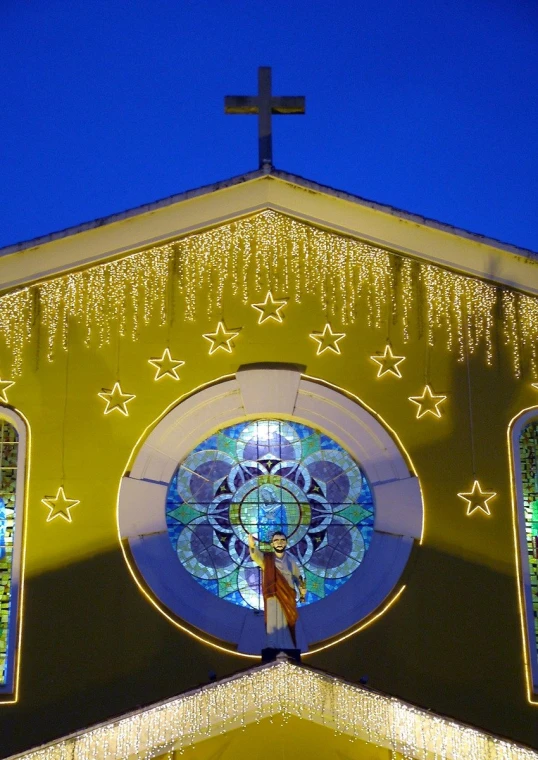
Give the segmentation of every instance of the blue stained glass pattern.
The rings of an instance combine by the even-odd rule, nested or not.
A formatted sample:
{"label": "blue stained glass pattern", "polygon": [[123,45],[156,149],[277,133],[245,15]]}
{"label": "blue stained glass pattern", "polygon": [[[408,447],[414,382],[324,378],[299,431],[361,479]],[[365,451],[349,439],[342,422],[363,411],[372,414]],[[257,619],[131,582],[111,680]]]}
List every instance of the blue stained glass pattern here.
{"label": "blue stained glass pattern", "polygon": [[340,445],[324,433],[300,423],[280,420],[254,420],[227,427],[198,445],[180,464],[168,488],[166,514],[169,538],[181,564],[203,588],[224,600],[248,608],[263,609],[260,570],[250,558],[248,547],[248,533],[255,535],[262,551],[269,551],[271,536],[276,531],[284,532],[288,540],[288,549],[302,569],[307,581],[306,605],[323,599],[348,581],[360,565],[371,541],[374,521],[374,505],[368,481],[358,465]]}

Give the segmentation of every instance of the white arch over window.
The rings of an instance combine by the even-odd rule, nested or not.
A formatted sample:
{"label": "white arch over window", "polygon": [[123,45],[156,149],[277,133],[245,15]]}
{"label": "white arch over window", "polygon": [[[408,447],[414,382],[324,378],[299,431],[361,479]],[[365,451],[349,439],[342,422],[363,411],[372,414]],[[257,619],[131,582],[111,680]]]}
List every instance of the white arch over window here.
{"label": "white arch over window", "polygon": [[[512,421],[509,433],[509,442],[513,480],[513,497],[518,576],[520,606],[523,640],[523,645],[526,655],[527,670],[526,674],[529,700],[538,693],[538,621],[535,612],[532,595],[538,593],[538,569],[533,572],[530,563],[530,557],[534,550],[538,555],[538,545],[532,546],[532,538],[528,533],[528,516],[525,512],[530,510],[529,495],[526,491],[524,481],[531,475],[528,471],[524,474],[521,455],[521,439],[528,426],[535,422],[538,426],[538,406],[524,411]],[[535,475],[536,481],[534,490],[538,493],[538,460]]]}
{"label": "white arch over window", "polygon": [[162,611],[181,625],[198,632],[202,631],[232,650],[258,655],[263,635],[263,616],[245,608],[231,607],[229,603],[209,594],[204,595],[201,605],[201,587],[179,564],[168,537],[165,515],[165,506],[168,487],[180,461],[201,441],[218,428],[249,418],[274,416],[295,419],[321,429],[344,446],[361,466],[371,485],[376,512],[372,542],[363,562],[350,581],[321,602],[302,608],[297,634],[303,651],[347,631],[379,608],[395,589],[410,555],[414,541],[421,538],[423,507],[418,479],[393,438],[377,416],[337,389],[301,375],[298,369],[278,365],[242,367],[234,377],[207,387],[181,402],[160,420],[143,443],[121,484],[118,507],[119,530],[127,560],[139,581]]}
{"label": "white arch over window", "polygon": [[[12,518],[8,518],[7,531],[5,523],[6,515],[1,515],[4,526],[5,558],[11,548],[11,563],[7,562],[7,567],[1,580],[2,594],[6,596],[8,607],[8,616],[7,635],[3,642],[7,650],[0,653],[3,662],[2,675],[0,679],[0,703],[16,702],[17,696],[20,640],[22,625],[21,617],[23,585],[23,558],[25,486],[28,438],[26,421],[11,408],[0,406],[0,423],[6,423],[15,430],[17,437],[14,513]],[[9,472],[15,468],[4,466],[10,455],[14,462],[12,442],[5,443],[3,437],[0,443],[2,462],[2,470]],[[5,493],[6,499],[2,498],[3,512],[12,512],[13,506],[5,507],[4,502],[10,494]],[[4,495],[3,484],[0,488],[0,498]],[[8,445],[10,449],[9,455],[7,449]]]}

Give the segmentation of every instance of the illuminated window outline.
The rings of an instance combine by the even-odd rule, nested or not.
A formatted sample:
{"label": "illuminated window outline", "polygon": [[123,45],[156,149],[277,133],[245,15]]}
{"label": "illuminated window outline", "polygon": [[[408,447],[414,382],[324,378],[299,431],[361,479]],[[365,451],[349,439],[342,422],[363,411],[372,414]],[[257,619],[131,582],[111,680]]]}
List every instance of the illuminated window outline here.
{"label": "illuminated window outline", "polygon": [[12,571],[11,582],[10,616],[8,636],[6,684],[0,684],[0,705],[12,703],[17,701],[18,681],[20,662],[20,642],[22,630],[24,543],[24,514],[28,440],[27,424],[23,417],[11,409],[0,405],[0,417],[14,427],[18,435],[18,446],[15,509],[15,518]]}
{"label": "illuminated window outline", "polygon": [[515,543],[518,591],[520,610],[520,618],[528,700],[536,705],[538,693],[538,647],[536,643],[536,636],[532,598],[531,580],[529,567],[524,508],[523,482],[521,469],[520,448],[520,437],[526,427],[533,422],[538,423],[538,406],[521,411],[511,422],[508,429],[508,439],[512,493],[514,539]]}
{"label": "illuminated window outline", "polygon": [[356,632],[385,611],[402,592],[401,577],[415,542],[422,540],[424,515],[420,485],[409,456],[395,434],[378,416],[358,399],[327,383],[301,374],[299,369],[288,365],[264,364],[241,367],[238,372],[199,388],[167,409],[158,421],[147,427],[133,451],[118,493],[118,527],[120,543],[129,568],[142,593],[175,625],[197,638],[227,651],[249,657],[258,656],[264,628],[263,616],[237,606],[232,616],[230,603],[205,592],[180,564],[169,541],[165,515],[165,503],[168,487],[179,462],[199,443],[222,426],[254,418],[281,417],[305,423],[325,432],[343,446],[360,465],[370,484],[376,507],[376,515],[371,546],[355,578],[318,604],[303,608],[297,633],[303,642],[303,651],[316,651]]}

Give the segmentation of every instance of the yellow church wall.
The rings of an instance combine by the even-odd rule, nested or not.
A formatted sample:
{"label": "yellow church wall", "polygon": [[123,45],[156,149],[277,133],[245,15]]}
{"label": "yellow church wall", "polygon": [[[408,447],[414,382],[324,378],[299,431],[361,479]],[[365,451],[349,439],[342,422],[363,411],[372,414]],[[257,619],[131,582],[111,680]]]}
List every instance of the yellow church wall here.
{"label": "yellow church wall", "polygon": [[[278,716],[272,719],[265,719],[259,722],[198,743],[180,753],[172,753],[175,760],[191,757],[195,760],[210,760],[217,757],[221,760],[250,760],[255,757],[259,760],[271,760],[292,757],[298,760],[309,760],[320,757],[337,760],[400,760],[402,754],[361,741],[350,741],[349,737],[340,736],[332,730],[292,716],[284,719]],[[163,760],[171,755],[162,755]]]}
{"label": "yellow church wall", "polygon": [[[156,315],[135,341],[113,333],[110,345],[85,347],[82,326],[71,325],[66,353],[57,342],[54,361],[47,360],[45,328],[24,349],[22,372],[8,392],[9,405],[25,415],[32,435],[27,499],[25,589],[18,703],[0,706],[0,751],[3,756],[207,682],[209,670],[221,677],[250,666],[251,661],[218,651],[192,638],[164,618],[139,591],[127,569],[119,544],[116,512],[119,483],[142,437],[168,409],[200,388],[235,373],[240,366],[261,362],[301,364],[306,374],[342,389],[374,410],[398,436],[419,477],[425,505],[423,544],[416,546],[402,580],[406,587],[397,602],[371,625],[339,645],[305,658],[305,662],[356,682],[366,674],[372,687],[476,726],[538,747],[537,707],[528,703],[519,609],[507,444],[508,423],[519,411],[538,403],[529,366],[517,379],[500,328],[495,335],[493,365],[488,368],[482,346],[467,362],[457,362],[457,352],[446,350],[441,332],[434,347],[427,346],[424,303],[411,305],[410,342],[404,343],[399,310],[394,323],[368,327],[366,306],[360,306],[356,323],[344,325],[327,315],[316,293],[306,294],[298,304],[286,292],[274,292],[275,297],[289,296],[282,323],[258,323],[259,314],[250,304],[264,299],[268,286],[257,288],[251,275],[247,305],[226,285],[222,309],[209,314],[200,307],[193,322],[185,321],[181,296],[173,302],[173,318],[161,327]],[[478,511],[468,517],[459,493],[469,491],[476,476],[485,490],[495,492],[490,516]],[[429,414],[417,420],[417,407],[408,397],[421,395],[426,383],[445,398],[440,419]],[[104,415],[105,403],[97,394],[117,382],[135,398],[127,404],[128,417],[116,412]],[[376,377],[378,367],[369,357],[382,353],[388,339],[396,355],[405,356],[400,377]],[[211,355],[204,334],[214,332],[221,319],[228,329],[241,328],[231,353],[219,351]],[[173,357],[183,361],[178,381],[166,377],[156,382],[149,358],[161,356],[167,345]],[[81,502],[70,511],[71,523],[59,516],[47,523],[48,510],[41,500],[55,495],[62,484],[67,497]],[[316,356],[316,344],[309,336],[330,321],[334,330],[345,334],[338,354],[328,351]],[[278,728],[284,745],[294,727],[308,747],[314,747],[319,728],[290,725]],[[381,750],[348,747],[346,757],[384,757]],[[10,352],[0,347],[2,378],[10,374]],[[475,466],[473,473],[469,389],[470,387]],[[60,267],[62,256],[46,264]],[[91,232],[96,249],[100,231]],[[262,726],[260,742],[270,741]],[[343,752],[335,736],[330,745]],[[193,756],[207,757],[200,746]],[[74,246],[74,239],[57,245]]]}

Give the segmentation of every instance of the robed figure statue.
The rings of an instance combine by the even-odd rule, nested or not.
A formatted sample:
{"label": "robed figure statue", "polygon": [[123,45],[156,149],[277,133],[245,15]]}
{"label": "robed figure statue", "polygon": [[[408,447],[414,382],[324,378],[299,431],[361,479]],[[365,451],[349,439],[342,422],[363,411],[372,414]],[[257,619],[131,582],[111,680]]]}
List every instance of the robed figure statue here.
{"label": "robed figure statue", "polygon": [[266,631],[266,651],[297,650],[295,631],[297,616],[296,590],[298,590],[300,602],[304,602],[306,595],[306,583],[295,560],[286,552],[287,538],[283,532],[275,532],[271,539],[272,552],[262,552],[256,545],[256,539],[250,533],[248,539],[251,559],[262,569],[262,585]]}

